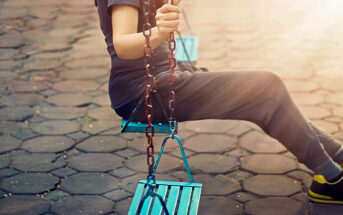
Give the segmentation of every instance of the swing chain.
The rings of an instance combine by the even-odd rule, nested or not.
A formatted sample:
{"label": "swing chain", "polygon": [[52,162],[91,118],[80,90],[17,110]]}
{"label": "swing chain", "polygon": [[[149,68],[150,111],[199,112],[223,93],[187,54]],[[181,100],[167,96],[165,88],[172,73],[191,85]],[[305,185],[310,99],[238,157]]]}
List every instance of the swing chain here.
{"label": "swing chain", "polygon": [[169,52],[170,50],[169,58],[169,62],[168,64],[170,72],[170,80],[169,85],[170,89],[169,96],[169,110],[170,114],[169,117],[169,121],[170,127],[172,131],[172,135],[174,135],[175,131],[175,118],[174,114],[175,110],[175,96],[174,85],[176,80],[175,73],[176,61],[174,53],[176,46],[176,44],[174,36],[174,32],[172,32],[170,33],[169,42]]}
{"label": "swing chain", "polygon": [[151,94],[152,90],[156,89],[156,85],[155,80],[151,72],[153,68],[152,63],[152,57],[153,53],[152,49],[150,45],[150,37],[152,33],[151,28],[150,16],[151,14],[150,0],[144,0],[143,10],[144,16],[143,33],[146,42],[144,47],[145,59],[144,61],[146,70],[145,75],[145,82],[146,86],[145,95],[145,112],[147,120],[147,125],[145,130],[145,134],[147,138],[148,143],[147,148],[147,158],[148,170],[149,174],[148,176],[148,180],[152,179],[154,180],[153,172],[154,162],[155,164],[154,151],[153,140],[154,132],[154,128],[152,124],[152,113],[153,109],[152,100],[152,96]]}

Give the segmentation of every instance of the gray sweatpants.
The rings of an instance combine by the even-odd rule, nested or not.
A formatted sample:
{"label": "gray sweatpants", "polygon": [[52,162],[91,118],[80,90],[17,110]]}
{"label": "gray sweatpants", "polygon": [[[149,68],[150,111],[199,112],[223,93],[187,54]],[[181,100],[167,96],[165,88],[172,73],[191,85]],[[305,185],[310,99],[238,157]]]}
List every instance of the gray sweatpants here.
{"label": "gray sweatpants", "polygon": [[[292,100],[283,82],[277,75],[267,72],[207,72],[199,71],[192,72],[186,71],[176,71],[176,94],[175,115],[178,122],[185,121],[207,119],[227,119],[246,120],[254,123],[261,127],[263,131],[280,142],[303,163],[317,174],[322,174],[328,178],[332,178],[338,175],[341,169],[334,161],[340,164],[343,163],[343,152],[340,144],[322,131],[309,123],[300,112]],[[167,71],[158,74],[156,78],[158,90],[163,100],[163,104],[166,110],[168,109],[169,75]],[[154,121],[158,122],[165,121],[163,114],[156,101],[154,103]],[[119,115],[126,118],[138,101],[135,101],[120,110],[116,110]],[[135,119],[137,121],[145,121],[144,109],[140,108],[137,113]]]}

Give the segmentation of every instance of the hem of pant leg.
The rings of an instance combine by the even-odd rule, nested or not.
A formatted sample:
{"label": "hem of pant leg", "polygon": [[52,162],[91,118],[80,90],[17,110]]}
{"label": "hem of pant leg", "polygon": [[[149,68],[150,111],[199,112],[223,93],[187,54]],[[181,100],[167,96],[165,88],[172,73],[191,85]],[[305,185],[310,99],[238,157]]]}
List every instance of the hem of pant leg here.
{"label": "hem of pant leg", "polygon": [[333,159],[341,165],[343,165],[343,146],[341,146],[336,153]]}
{"label": "hem of pant leg", "polygon": [[331,180],[337,177],[341,172],[342,171],[340,167],[331,159],[330,159],[318,167],[313,170],[316,173],[314,174],[319,174],[324,176],[327,180]]}

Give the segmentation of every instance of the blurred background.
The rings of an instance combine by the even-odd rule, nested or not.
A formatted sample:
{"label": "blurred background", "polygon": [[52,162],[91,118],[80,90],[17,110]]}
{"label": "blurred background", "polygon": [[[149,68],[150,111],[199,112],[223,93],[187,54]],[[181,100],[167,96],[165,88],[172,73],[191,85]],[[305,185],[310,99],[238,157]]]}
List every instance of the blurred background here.
{"label": "blurred background", "polygon": [[[0,214],[126,214],[138,180],[146,178],[145,153],[145,137],[140,134],[120,134],[120,118],[111,110],[107,87],[110,65],[94,2],[90,0],[56,0],[52,1],[36,0],[0,0]],[[343,36],[343,0],[307,0],[297,1],[285,0],[261,1],[245,0],[182,0],[180,5],[186,12],[194,33],[199,39],[198,67],[206,67],[211,71],[271,71],[281,76],[290,91],[292,97],[307,118],[342,142],[343,138]],[[199,214],[243,214],[342,214],[343,207],[311,204],[307,201],[306,192],[313,174],[279,143],[266,135],[256,126],[249,122],[233,121],[205,120],[181,123],[179,135],[183,140],[196,181],[204,184]],[[168,148],[159,168],[158,179],[180,181],[187,180],[176,146],[173,142]],[[184,36],[189,33],[183,20],[180,29]],[[162,137],[157,136],[155,142],[157,148],[161,143]]]}

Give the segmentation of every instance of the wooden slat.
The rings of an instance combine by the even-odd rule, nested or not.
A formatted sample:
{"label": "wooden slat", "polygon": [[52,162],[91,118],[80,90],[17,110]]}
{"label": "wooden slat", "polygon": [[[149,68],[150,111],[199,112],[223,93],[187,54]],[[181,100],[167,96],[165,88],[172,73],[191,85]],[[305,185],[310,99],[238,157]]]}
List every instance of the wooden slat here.
{"label": "wooden slat", "polygon": [[168,197],[167,204],[167,208],[170,215],[171,215],[175,213],[175,209],[176,207],[179,194],[180,188],[179,186],[171,186]]}
{"label": "wooden slat", "polygon": [[195,187],[194,189],[192,198],[189,212],[189,215],[196,215],[197,213],[200,200],[201,190],[203,188],[199,187]]}
{"label": "wooden slat", "polygon": [[[142,209],[140,214],[148,214],[149,210],[150,210],[151,204],[153,199],[152,196],[149,195],[145,200],[143,203]],[[146,194],[148,190],[148,187],[146,187],[146,190],[144,194]]]}
{"label": "wooden slat", "polygon": [[193,188],[191,187],[183,187],[182,192],[179,203],[178,211],[178,215],[185,215],[188,213],[189,203],[190,205],[190,200],[192,193]]}
{"label": "wooden slat", "polygon": [[[156,184],[161,185],[179,186],[186,187],[202,187],[202,184],[198,183],[186,182],[182,182],[166,181],[162,181],[158,180],[157,179]],[[142,180],[139,182],[146,183],[148,182],[146,180]]]}
{"label": "wooden slat", "polygon": [[137,211],[142,195],[144,188],[145,184],[141,183],[138,183],[134,197],[129,210],[128,215],[135,215]]}
{"label": "wooden slat", "polygon": [[[157,197],[155,197],[154,204],[151,214],[156,215],[160,215],[163,210],[163,209],[162,205]],[[165,202],[165,198],[168,190],[168,186],[164,185],[159,185],[159,187],[157,193],[157,194],[161,195],[161,196]]]}

